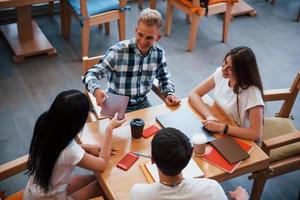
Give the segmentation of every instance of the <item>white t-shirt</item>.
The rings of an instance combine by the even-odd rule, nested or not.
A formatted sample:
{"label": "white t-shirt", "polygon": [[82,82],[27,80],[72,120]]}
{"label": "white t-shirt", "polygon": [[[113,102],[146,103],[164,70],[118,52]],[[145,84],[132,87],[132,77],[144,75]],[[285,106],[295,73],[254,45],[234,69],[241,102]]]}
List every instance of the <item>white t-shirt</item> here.
{"label": "white t-shirt", "polygon": [[41,188],[37,185],[33,183],[33,176],[30,177],[24,193],[24,199],[31,199],[30,195],[26,196],[26,194],[32,194],[36,197],[44,197],[55,196],[62,193],[66,191],[69,182],[72,174],[72,172],[75,167],[80,161],[83,157],[85,152],[73,139],[70,144],[61,152],[54,166],[49,186],[49,192],[47,192],[47,194],[44,193],[42,188]]}
{"label": "white t-shirt", "polygon": [[201,199],[206,200],[228,200],[222,188],[219,183],[214,180],[210,179],[202,178],[189,178],[191,179],[186,179],[181,183],[173,187],[166,186],[160,183],[146,184],[135,184],[132,188],[130,196],[130,200],[141,200],[139,199],[148,200],[165,200],[169,199],[169,200],[173,199],[188,200],[197,200]]}
{"label": "white t-shirt", "polygon": [[223,77],[222,72],[222,68],[220,67],[216,69],[213,75],[215,84],[214,93],[214,99],[227,114],[234,119],[237,124],[243,127],[250,127],[249,120],[249,114],[248,109],[258,106],[265,106],[259,89],[255,86],[251,86],[245,90],[241,90],[238,96],[240,117],[239,118],[237,107],[237,94],[233,92],[233,88],[229,87],[229,79]]}

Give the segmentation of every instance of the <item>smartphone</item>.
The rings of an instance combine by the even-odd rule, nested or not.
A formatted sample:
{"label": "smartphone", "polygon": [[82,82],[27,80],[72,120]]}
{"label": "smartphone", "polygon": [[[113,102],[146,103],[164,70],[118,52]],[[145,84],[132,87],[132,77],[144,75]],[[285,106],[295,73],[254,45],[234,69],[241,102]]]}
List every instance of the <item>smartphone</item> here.
{"label": "smartphone", "polygon": [[160,130],[157,126],[153,125],[149,127],[144,130],[142,134],[144,138],[147,138],[155,134]]}
{"label": "smartphone", "polygon": [[128,153],[117,163],[117,167],[126,171],[137,161],[139,157],[135,155],[130,152]]}

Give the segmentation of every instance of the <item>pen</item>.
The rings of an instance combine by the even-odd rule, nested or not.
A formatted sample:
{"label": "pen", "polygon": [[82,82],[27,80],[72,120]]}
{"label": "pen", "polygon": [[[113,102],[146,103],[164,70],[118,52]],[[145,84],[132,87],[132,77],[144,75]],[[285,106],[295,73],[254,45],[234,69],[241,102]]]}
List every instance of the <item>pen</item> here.
{"label": "pen", "polygon": [[144,153],[136,152],[132,152],[134,155],[142,157],[151,158],[151,156],[143,154]]}

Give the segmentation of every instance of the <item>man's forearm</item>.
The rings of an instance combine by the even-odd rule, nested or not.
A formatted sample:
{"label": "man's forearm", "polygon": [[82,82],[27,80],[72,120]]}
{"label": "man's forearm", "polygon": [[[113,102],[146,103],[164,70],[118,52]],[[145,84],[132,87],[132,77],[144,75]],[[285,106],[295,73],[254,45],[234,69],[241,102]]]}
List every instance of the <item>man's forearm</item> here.
{"label": "man's forearm", "polygon": [[91,73],[87,72],[85,76],[82,78],[83,84],[84,84],[86,89],[91,93],[93,94],[94,93],[96,89],[100,88],[100,84],[99,81],[96,76]]}

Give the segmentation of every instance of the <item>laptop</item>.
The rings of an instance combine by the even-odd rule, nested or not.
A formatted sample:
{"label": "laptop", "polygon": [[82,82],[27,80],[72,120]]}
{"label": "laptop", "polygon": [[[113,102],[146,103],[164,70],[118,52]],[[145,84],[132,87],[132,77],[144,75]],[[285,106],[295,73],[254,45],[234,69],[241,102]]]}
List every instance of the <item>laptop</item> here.
{"label": "laptop", "polygon": [[215,140],[215,137],[213,137],[212,132],[208,130],[203,126],[201,122],[192,112],[187,109],[180,109],[180,110],[156,117],[156,119],[160,124],[163,128],[170,127],[175,128],[179,130],[184,133],[187,137],[189,137],[191,142],[193,136],[196,134],[204,134],[207,138],[207,142],[209,142]]}

